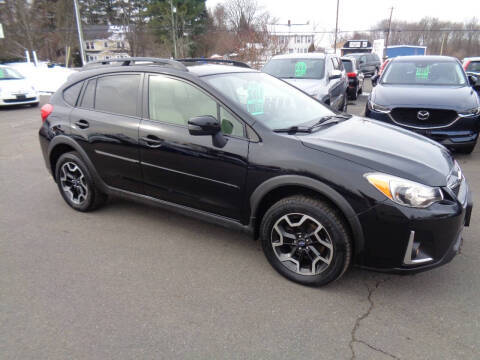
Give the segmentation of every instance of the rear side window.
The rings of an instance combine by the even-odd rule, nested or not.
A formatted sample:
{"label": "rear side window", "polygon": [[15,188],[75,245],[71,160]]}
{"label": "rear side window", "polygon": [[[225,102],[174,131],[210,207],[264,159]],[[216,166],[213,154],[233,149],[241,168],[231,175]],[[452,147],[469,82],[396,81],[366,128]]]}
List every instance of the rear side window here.
{"label": "rear side window", "polygon": [[140,75],[136,74],[126,74],[124,75],[115,75],[98,78],[95,99],[95,109],[101,111],[130,116],[137,116],[137,101],[140,79]]}
{"label": "rear side window", "polygon": [[342,60],[343,65],[347,73],[348,72],[353,72],[354,70],[353,71],[353,66],[352,61],[348,60]]}
{"label": "rear side window", "polygon": [[75,106],[83,84],[83,82],[78,82],[80,83],[75,84],[64,90],[63,95],[63,97],[66,103],[72,106]]}
{"label": "rear side window", "polygon": [[476,72],[480,72],[480,61],[471,61],[468,65],[466,69],[466,71]]}
{"label": "rear side window", "polygon": [[91,109],[94,107],[94,103],[95,89],[96,79],[91,79],[93,80],[89,80],[84,92],[81,104],[82,109],[83,108]]}

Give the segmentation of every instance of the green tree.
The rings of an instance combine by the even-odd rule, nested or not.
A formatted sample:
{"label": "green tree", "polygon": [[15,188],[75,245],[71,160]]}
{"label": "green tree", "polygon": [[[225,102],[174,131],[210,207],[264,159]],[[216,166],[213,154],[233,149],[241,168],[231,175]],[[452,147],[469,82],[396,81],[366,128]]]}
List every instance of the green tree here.
{"label": "green tree", "polygon": [[[178,57],[197,56],[199,49],[197,42],[198,38],[205,32],[207,25],[207,19],[208,15],[206,9],[205,0],[172,0],[172,4],[175,10],[173,15],[174,19],[174,32],[177,42]],[[149,26],[158,43],[170,45],[171,50],[172,57],[174,53],[173,47],[172,14],[170,0],[152,0],[148,6]]]}

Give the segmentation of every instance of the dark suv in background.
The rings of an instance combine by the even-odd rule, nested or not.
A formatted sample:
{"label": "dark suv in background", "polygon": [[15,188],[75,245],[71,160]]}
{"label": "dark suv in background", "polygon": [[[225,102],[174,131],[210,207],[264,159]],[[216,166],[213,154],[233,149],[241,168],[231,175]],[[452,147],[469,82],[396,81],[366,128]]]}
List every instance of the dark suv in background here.
{"label": "dark suv in background", "polygon": [[355,58],[357,60],[359,69],[364,75],[368,76],[372,76],[378,73],[382,63],[380,59],[377,54],[373,53],[354,53],[346,55],[346,56]]}
{"label": "dark suv in background", "polygon": [[285,82],[236,62],[228,66],[204,59],[179,61],[141,58],[116,60],[92,65],[70,77],[42,108],[42,123],[39,133],[41,148],[46,164],[67,204],[79,212],[96,209],[111,195],[142,201],[250,233],[255,238],[259,237],[266,257],[277,271],[291,280],[308,285],[323,285],[340,277],[351,264],[385,271],[412,272],[430,269],[450,261],[460,248],[463,227],[468,226],[472,207],[467,183],[458,165],[445,148],[421,136],[380,122],[338,113]]}
{"label": "dark suv in background", "polygon": [[431,138],[448,147],[464,153],[471,153],[475,147],[480,129],[480,99],[472,87],[477,81],[476,76],[467,76],[458,60],[452,57],[440,56],[404,56],[392,59],[379,79],[372,78],[372,84],[379,83],[373,89],[370,95],[365,112],[366,116],[402,127],[416,132]]}
{"label": "dark suv in background", "polygon": [[334,109],[345,112],[348,104],[347,97],[348,79],[344,68],[342,62],[339,57],[333,54],[313,53],[304,53],[300,54],[290,54],[274,56],[263,68],[262,71],[281,79],[291,84],[307,93],[313,97],[330,106]]}

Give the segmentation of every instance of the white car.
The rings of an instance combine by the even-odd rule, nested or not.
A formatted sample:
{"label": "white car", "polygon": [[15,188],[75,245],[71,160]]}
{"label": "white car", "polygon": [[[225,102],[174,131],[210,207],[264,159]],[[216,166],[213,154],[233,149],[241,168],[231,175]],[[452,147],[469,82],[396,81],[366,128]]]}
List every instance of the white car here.
{"label": "white car", "polygon": [[0,106],[17,105],[28,104],[32,106],[37,106],[39,103],[39,96],[37,91],[34,86],[17,71],[10,67],[0,65]]}

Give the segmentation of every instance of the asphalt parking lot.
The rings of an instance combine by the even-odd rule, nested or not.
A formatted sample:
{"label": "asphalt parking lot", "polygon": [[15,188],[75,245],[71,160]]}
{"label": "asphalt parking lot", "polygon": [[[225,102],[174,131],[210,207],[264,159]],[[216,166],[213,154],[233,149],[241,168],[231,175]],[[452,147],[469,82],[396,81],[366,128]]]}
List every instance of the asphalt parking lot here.
{"label": "asphalt parking lot", "polygon": [[[450,263],[440,268],[412,276],[387,275],[353,268],[339,281],[321,289],[308,288],[289,282],[274,271],[263,256],[260,245],[245,235],[145,205],[114,199],[101,209],[91,213],[77,213],[66,205],[46,169],[40,151],[37,134],[41,121],[38,107],[0,110],[0,324],[0,359],[363,359],[478,359],[480,355],[480,250],[479,231],[480,148],[471,155],[457,157],[472,188],[475,202],[471,226],[465,230],[463,251]],[[349,112],[363,114],[366,96],[349,105]]]}

